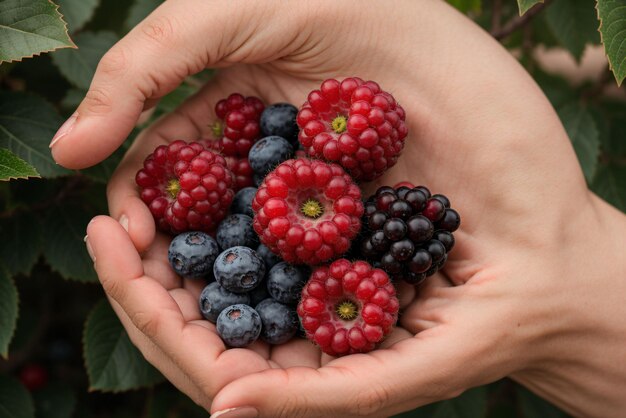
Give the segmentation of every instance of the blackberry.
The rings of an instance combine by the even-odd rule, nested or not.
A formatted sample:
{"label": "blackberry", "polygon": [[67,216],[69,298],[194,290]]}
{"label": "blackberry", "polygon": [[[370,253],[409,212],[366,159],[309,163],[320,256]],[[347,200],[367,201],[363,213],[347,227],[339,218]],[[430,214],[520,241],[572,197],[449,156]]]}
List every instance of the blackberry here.
{"label": "blackberry", "polygon": [[298,109],[293,105],[286,103],[279,103],[266,107],[261,115],[260,122],[261,131],[264,136],[276,135],[284,138],[295,146],[299,145],[298,138],[299,129],[296,120]]}
{"label": "blackberry", "polygon": [[218,226],[216,236],[217,242],[222,250],[237,246],[243,246],[255,249],[259,244],[259,240],[258,236],[254,230],[252,224],[253,221],[251,217],[243,214],[233,214],[225,218]]}
{"label": "blackberry", "polygon": [[245,187],[237,192],[234,197],[230,207],[230,212],[233,214],[241,214],[249,216],[251,218],[253,218],[255,213],[252,209],[252,202],[257,192],[257,188],[253,187]]}
{"label": "blackberry", "polygon": [[256,250],[258,256],[262,258],[265,264],[267,272],[276,264],[283,261],[280,257],[271,251],[266,245],[260,244]]}
{"label": "blackberry", "polygon": [[387,272],[393,281],[401,280],[417,285],[443,267],[448,257],[448,252],[453,248],[455,241],[452,233],[460,227],[460,217],[457,211],[450,208],[450,201],[446,196],[439,194],[432,195],[429,189],[423,186],[410,188],[404,184],[395,189],[388,186],[380,187],[375,194],[365,200],[363,222],[364,227],[357,247],[360,251],[360,255],[371,262],[373,266],[378,266]]}

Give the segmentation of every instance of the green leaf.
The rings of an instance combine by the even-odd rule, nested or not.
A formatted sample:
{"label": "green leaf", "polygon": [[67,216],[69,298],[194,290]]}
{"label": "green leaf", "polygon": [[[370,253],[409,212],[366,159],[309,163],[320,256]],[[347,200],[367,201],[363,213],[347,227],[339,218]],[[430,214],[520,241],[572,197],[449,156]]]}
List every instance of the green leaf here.
{"label": "green leaf", "polygon": [[588,183],[591,183],[597,167],[600,150],[599,132],[597,128],[594,120],[590,113],[585,107],[578,103],[569,103],[557,110],[559,116],[572,143],[586,179]]}
{"label": "green leaf", "polygon": [[151,386],[164,380],[162,375],[146,361],[138,350],[131,342],[126,332],[106,299],[97,304],[88,317],[84,327],[83,340],[85,361],[90,384],[90,390],[98,390],[106,392],[115,392]]}
{"label": "green leaf", "polygon": [[131,29],[139,23],[161,4],[164,0],[136,0],[130,9],[129,14],[125,22],[125,27],[129,30]]}
{"label": "green leaf", "polygon": [[487,410],[487,390],[486,386],[481,386],[467,391],[456,398],[421,407],[415,410],[394,416],[396,418],[470,418],[485,417]]}
{"label": "green leaf", "polygon": [[626,3],[622,0],[597,0],[597,10],[600,23],[599,29],[609,63],[619,86],[626,76]]}
{"label": "green leaf", "polygon": [[68,110],[72,111],[78,107],[88,91],[82,89],[76,88],[71,88],[66,91],[66,93],[61,102],[61,107]]}
{"label": "green leaf", "polygon": [[28,274],[37,260],[41,253],[42,241],[42,229],[40,221],[32,212],[21,211],[11,217],[0,222],[0,230],[2,230],[2,240],[0,240],[0,262],[6,266],[12,277],[18,274]]}
{"label": "green leaf", "polygon": [[575,101],[578,97],[577,93],[568,83],[564,78],[554,75],[549,74],[539,70],[535,70],[533,76],[535,80],[549,100],[554,108],[556,109],[570,102]]}
{"label": "green leaf", "polygon": [[11,376],[5,375],[0,375],[0,418],[34,418],[34,407],[32,398],[30,394],[22,384],[18,380]]}
{"label": "green leaf", "polygon": [[0,63],[4,62],[19,61],[23,58],[30,57],[62,48],[75,47],[67,32],[66,25],[58,11],[58,7],[49,0],[1,0],[0,5]]}
{"label": "green leaf", "polygon": [[30,177],[40,177],[40,176],[36,169],[6,149],[0,148],[0,181],[4,181],[12,179],[16,179],[20,178],[24,179]]}
{"label": "green leaf", "polygon": [[60,7],[60,11],[63,15],[68,24],[69,30],[73,33],[80,29],[92,18],[100,0],[56,0]]}
{"label": "green leaf", "polygon": [[569,416],[559,409],[521,386],[517,386],[517,394],[521,409],[524,418],[534,418],[538,417],[545,418],[565,418]]}
{"label": "green leaf", "polygon": [[598,170],[597,174],[591,186],[592,190],[602,198],[624,212],[626,212],[626,165],[622,164],[613,163],[611,164],[601,165]]}
{"label": "green leaf", "polygon": [[45,221],[46,227],[44,233],[43,253],[51,267],[65,278],[86,282],[94,282],[98,280],[93,267],[93,262],[89,257],[85,247],[84,238],[87,225],[93,216],[81,206],[75,205],[56,206],[49,211]]}
{"label": "green leaf", "polygon": [[82,32],[75,37],[75,41],[78,48],[77,50],[60,51],[52,55],[52,59],[55,64],[63,76],[71,83],[84,90],[88,89],[98,64],[101,58],[117,41],[118,37],[115,33],[106,31],[96,33],[92,32]]}
{"label": "green leaf", "polygon": [[520,16],[524,15],[528,10],[538,3],[542,3],[545,1],[541,0],[517,0],[519,11]]}
{"label": "green leaf", "polygon": [[72,389],[65,385],[60,384],[56,385],[48,385],[34,393],[34,399],[36,407],[36,418],[71,418],[76,407],[77,402],[76,395]]}
{"label": "green leaf", "polygon": [[607,120],[608,125],[606,134],[601,137],[604,151],[615,157],[622,157],[626,156],[626,103],[620,102],[607,102],[602,105],[600,111],[601,113]]}
{"label": "green leaf", "polygon": [[30,94],[11,92],[0,92],[0,148],[7,148],[16,155],[30,164],[44,177],[53,177],[69,173],[69,171],[57,165],[50,154],[49,143],[62,123],[62,119],[53,107],[47,102],[41,98]]}
{"label": "green leaf", "polygon": [[546,17],[549,27],[560,44],[570,51],[577,61],[579,62],[587,43],[600,43],[597,30],[597,20],[593,11],[593,3],[589,0],[555,0],[546,11]]}
{"label": "green leaf", "polygon": [[447,0],[448,2],[460,11],[464,13],[471,12],[481,12],[482,0]]}
{"label": "green leaf", "polygon": [[[0,355],[6,359],[8,356],[8,348],[16,328],[18,313],[18,307],[19,301],[18,292],[13,281],[8,272],[0,264],[0,351]],[[2,391],[0,388],[0,407],[2,406]],[[2,408],[0,408],[0,417],[2,416]]]}

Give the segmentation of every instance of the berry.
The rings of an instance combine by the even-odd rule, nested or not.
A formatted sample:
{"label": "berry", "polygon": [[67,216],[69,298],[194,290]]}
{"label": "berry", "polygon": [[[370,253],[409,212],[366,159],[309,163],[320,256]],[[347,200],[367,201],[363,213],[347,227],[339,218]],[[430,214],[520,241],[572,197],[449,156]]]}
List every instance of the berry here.
{"label": "berry", "polygon": [[225,343],[231,347],[243,348],[248,346],[258,339],[261,332],[262,325],[260,317],[256,310],[249,306],[244,304],[234,304],[224,309],[217,318],[217,332]]}
{"label": "berry", "polygon": [[237,191],[247,187],[253,186],[254,184],[253,176],[254,172],[249,162],[248,158],[242,158],[227,156],[225,158],[227,166],[232,172],[235,179],[234,190]]}
{"label": "berry", "polygon": [[255,306],[259,303],[266,299],[272,298],[271,297],[267,289],[266,280],[263,280],[257,287],[248,293],[250,300],[250,306]]}
{"label": "berry", "polygon": [[254,144],[250,150],[249,156],[248,156],[250,164],[255,173],[265,174],[274,169],[279,164],[287,160],[293,156],[294,150],[291,144],[284,138],[277,136],[267,136]]}
{"label": "berry", "polygon": [[215,112],[218,119],[211,126],[213,135],[218,141],[218,145],[222,153],[227,156],[246,158],[253,143],[260,138],[260,130],[259,121],[264,105],[261,100],[255,97],[244,97],[240,94],[234,93],[227,98],[219,101],[215,107]]}
{"label": "berry", "polygon": [[252,226],[253,219],[247,215],[239,214],[233,214],[225,218],[218,227],[216,236],[217,242],[222,250],[237,246],[243,246],[251,248],[256,248],[259,244],[259,239]]}
{"label": "berry", "polygon": [[350,249],[350,242],[359,232],[361,224],[360,218],[363,213],[360,189],[340,166],[317,160],[296,159],[286,161],[265,177],[253,201],[253,209],[256,213],[254,220],[254,228],[263,243],[288,263],[316,265],[340,256]]}
{"label": "berry", "polygon": [[212,275],[213,265],[219,253],[218,243],[212,237],[203,232],[197,231],[193,232],[187,232],[177,235],[171,242],[168,251],[168,259],[170,264],[176,273],[185,278],[201,278]]}
{"label": "berry", "polygon": [[228,306],[236,304],[250,304],[250,297],[247,293],[240,294],[231,292],[220,286],[216,281],[206,286],[201,293],[199,300],[199,306],[203,317],[213,323],[216,323],[219,314]]}
{"label": "berry", "polygon": [[35,391],[42,388],[47,385],[48,379],[48,373],[46,369],[42,366],[38,364],[28,364],[23,367],[19,373],[19,379],[22,384],[30,391]]}
{"label": "berry", "polygon": [[286,139],[290,143],[295,146],[298,144],[298,137],[299,129],[296,120],[298,109],[293,105],[286,103],[276,103],[265,108],[261,115],[260,122],[261,131],[264,136],[276,135]]}
{"label": "berry", "polygon": [[257,254],[262,258],[268,271],[276,264],[282,261],[279,256],[273,253],[266,245],[260,244],[256,250]]}
{"label": "berry", "polygon": [[214,265],[214,275],[217,282],[224,288],[229,291],[236,293],[243,293],[248,292],[257,287],[262,281],[266,271],[265,266],[261,258],[257,255],[255,251],[247,247],[237,246],[228,249],[221,253],[217,258]]}
{"label": "berry", "polygon": [[252,218],[254,217],[254,212],[252,209],[252,202],[257,191],[257,188],[253,187],[246,187],[239,190],[235,195],[231,204],[230,208],[231,214],[241,214],[246,215]]}
{"label": "berry", "polygon": [[261,319],[262,327],[260,338],[267,343],[276,345],[285,343],[291,339],[297,332],[299,324],[298,317],[294,309],[273,299],[265,299],[254,307]]}
{"label": "berry", "polygon": [[327,354],[337,356],[370,351],[389,334],[397,320],[399,305],[394,286],[385,272],[363,261],[351,262],[345,259],[340,259],[327,266],[318,267],[312,274],[302,292],[302,296],[297,311],[308,338],[319,346]]}
{"label": "berry", "polygon": [[272,298],[282,303],[293,304],[298,302],[302,288],[306,282],[308,276],[308,272],[304,268],[291,265],[285,262],[281,262],[272,267],[267,276],[267,289]]}
{"label": "berry", "polygon": [[255,173],[253,175],[253,182],[254,186],[258,188],[262,183],[265,177],[265,174]]}
{"label": "berry", "polygon": [[425,186],[411,187],[400,185],[396,189],[386,186],[380,187],[367,201],[363,222],[368,228],[361,234],[359,247],[360,255],[386,271],[392,280],[402,280],[416,285],[443,267],[447,259],[447,254],[454,245],[454,238],[452,234],[460,225],[460,215],[453,209],[449,208],[450,202],[446,196],[440,194],[432,195]]}
{"label": "berry", "polygon": [[395,164],[403,148],[407,132],[404,110],[388,92],[382,90],[378,84],[372,81],[365,82],[358,77],[345,78],[342,82],[332,79],[325,80],[319,89],[312,91],[298,113],[297,122],[300,129],[299,140],[310,157],[323,159],[341,164],[355,179],[369,181],[378,177]]}
{"label": "berry", "polygon": [[206,149],[199,143],[188,143],[178,140],[166,145],[159,146],[145,160],[142,168],[137,173],[135,179],[141,191],[140,197],[148,206],[159,228],[164,231],[176,234],[190,230],[208,232],[214,231],[220,221],[225,217],[234,195],[234,180],[232,172],[226,167],[226,162],[222,156]]}

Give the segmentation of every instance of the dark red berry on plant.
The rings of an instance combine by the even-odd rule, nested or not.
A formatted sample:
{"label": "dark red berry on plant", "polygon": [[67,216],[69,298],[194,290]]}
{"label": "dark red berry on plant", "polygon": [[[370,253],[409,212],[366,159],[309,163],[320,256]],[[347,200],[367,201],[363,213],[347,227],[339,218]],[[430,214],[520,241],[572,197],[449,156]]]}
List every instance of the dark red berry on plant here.
{"label": "dark red berry on plant", "polygon": [[187,231],[213,232],[226,214],[234,196],[234,178],[232,173],[227,167],[224,158],[220,155],[207,149],[198,142],[187,143],[178,139],[167,146],[163,145],[159,146],[144,161],[143,168],[138,171],[135,178],[143,201],[147,204],[159,228],[164,231],[176,234]]}
{"label": "dark red berry on plant", "polygon": [[48,371],[42,366],[38,364],[26,364],[20,371],[18,376],[21,383],[30,391],[35,391],[44,387],[48,382]]}
{"label": "dark red berry on plant", "polygon": [[265,177],[253,201],[253,209],[256,213],[254,220],[254,228],[263,243],[288,263],[316,265],[337,257],[345,253],[360,230],[363,207],[360,190],[347,173],[338,165],[318,160],[296,159],[283,162]]}
{"label": "dark red berry on plant", "polygon": [[307,337],[329,355],[338,356],[371,351],[390,333],[397,320],[399,305],[394,286],[385,272],[363,261],[351,262],[345,259],[340,259],[327,266],[320,267],[313,272],[303,290],[297,312]]}
{"label": "dark red berry on plant", "polygon": [[368,181],[378,177],[395,164],[403,148],[408,131],[405,122],[405,112],[390,93],[382,90],[378,84],[372,81],[365,82],[358,77],[345,78],[342,82],[332,79],[324,81],[319,89],[311,92],[299,112],[296,119],[300,129],[299,140],[309,156],[341,164],[355,179]]}
{"label": "dark red berry on plant", "polygon": [[442,218],[437,223],[438,228],[440,228],[450,232],[454,232],[459,228],[460,224],[460,217],[457,211],[453,209],[446,209]]}

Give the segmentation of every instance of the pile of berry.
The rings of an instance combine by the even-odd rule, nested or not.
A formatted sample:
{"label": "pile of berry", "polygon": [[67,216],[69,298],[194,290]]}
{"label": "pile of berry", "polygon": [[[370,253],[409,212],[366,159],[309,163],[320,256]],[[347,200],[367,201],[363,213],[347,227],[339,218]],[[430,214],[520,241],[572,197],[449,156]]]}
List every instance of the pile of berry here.
{"label": "pile of berry", "polygon": [[204,318],[216,324],[217,332],[229,347],[245,347],[260,339],[270,344],[283,344],[301,332],[331,356],[371,351],[390,333],[398,318],[399,304],[394,283],[400,280],[417,284],[443,267],[454,244],[453,232],[460,226],[460,218],[446,197],[407,183],[394,187],[383,186],[370,198],[364,200],[357,182],[375,179],[398,161],[407,133],[404,110],[388,92],[383,91],[377,83],[353,77],[339,81],[332,79],[324,81],[319,89],[312,91],[299,109],[283,102],[266,107],[258,98],[233,94],[216,104],[216,121],[211,124],[213,137],[190,143],[176,141],[159,147],[147,157],[135,180],[160,229],[174,235],[168,255],[172,268],[183,278],[207,280],[198,304]]}

